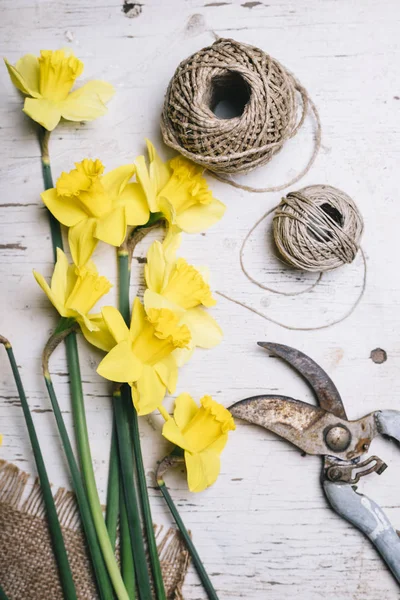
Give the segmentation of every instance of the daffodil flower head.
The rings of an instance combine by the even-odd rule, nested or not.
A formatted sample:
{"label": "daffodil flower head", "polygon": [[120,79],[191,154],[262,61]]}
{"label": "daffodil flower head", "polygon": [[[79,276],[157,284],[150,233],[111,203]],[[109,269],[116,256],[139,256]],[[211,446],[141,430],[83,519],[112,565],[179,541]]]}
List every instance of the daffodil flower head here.
{"label": "daffodil flower head", "polygon": [[174,313],[167,309],[152,309],[147,316],[139,299],[134,300],[130,329],[126,325],[120,312],[113,307],[103,307],[102,315],[116,344],[100,363],[97,372],[106,379],[122,383],[129,383],[132,387],[133,400],[139,415],[149,414],[161,404],[167,389],[171,394],[175,390],[177,378],[177,365],[172,353],[177,348],[184,347],[190,343],[190,333],[187,327],[178,323],[178,319]]}
{"label": "daffodil flower head", "polygon": [[57,261],[53,273],[50,287],[43,276],[34,271],[34,275],[36,280],[58,312],[63,317],[75,319],[79,324],[83,324],[89,331],[94,331],[97,327],[96,323],[90,321],[88,314],[98,301],[111,289],[112,285],[107,278],[99,275],[94,264],[90,263],[85,267],[78,267],[69,264],[65,252],[57,248]]}
{"label": "daffodil flower head", "polygon": [[149,217],[149,208],[141,187],[138,183],[129,183],[135,172],[135,166],[130,163],[104,174],[104,167],[100,160],[86,159],[79,163],[75,163],[75,169],[67,173],[63,172],[57,181],[55,187],[47,190],[41,194],[43,202],[58,221],[69,228],[69,244],[74,263],[79,266],[84,266],[91,256],[100,240],[114,246],[120,246],[126,237],[127,227],[145,224]]}
{"label": "daffodil flower head", "polygon": [[175,355],[179,366],[183,365],[190,357],[195,347],[211,348],[217,345],[222,339],[222,332],[219,326],[203,307],[213,307],[216,303],[207,280],[208,274],[206,270],[189,265],[185,259],[175,257],[177,243],[170,239],[166,247],[158,241],[154,242],[150,248],[147,257],[147,263],[145,267],[145,276],[147,287],[144,296],[144,303],[147,312],[155,308],[167,308],[177,315],[180,324],[186,325],[191,334],[191,341],[187,348],[176,350]]}
{"label": "daffodil flower head", "polygon": [[193,492],[201,492],[215,482],[220,472],[220,456],[228,440],[228,432],[235,429],[234,421],[230,412],[220,404],[215,401],[209,396],[204,396],[200,401],[200,408],[189,394],[183,393],[176,399],[173,419],[167,420],[163,427],[162,435],[176,445],[184,450],[185,460],[187,471],[189,490]]}
{"label": "daffodil flower head", "polygon": [[204,169],[196,165],[182,156],[178,156],[166,163],[161,160],[151,142],[147,141],[150,163],[148,169],[143,155],[136,160],[137,178],[142,186],[150,207],[151,212],[162,212],[170,225],[176,229],[191,233],[197,233],[206,229],[221,219],[225,211],[225,205],[213,197],[212,193],[203,174]]}
{"label": "daffodil flower head", "polygon": [[90,121],[105,114],[107,110],[106,104],[114,94],[114,89],[112,85],[103,81],[91,81],[75,91],[71,92],[76,79],[83,73],[84,64],[69,50],[60,49],[55,51],[42,50],[39,57],[29,54],[23,56],[14,66],[4,59],[12,82],[26,97],[23,111],[46,129],[52,131],[57,125],[61,118],[72,121]]}

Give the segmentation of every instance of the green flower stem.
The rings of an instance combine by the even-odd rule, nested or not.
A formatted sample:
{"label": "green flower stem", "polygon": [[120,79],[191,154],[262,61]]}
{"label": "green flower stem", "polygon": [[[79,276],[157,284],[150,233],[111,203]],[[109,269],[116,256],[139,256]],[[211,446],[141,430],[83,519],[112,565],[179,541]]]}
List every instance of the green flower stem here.
{"label": "green flower stem", "polygon": [[97,489],[91,455],[86,419],[77,344],[75,332],[71,332],[65,340],[70,376],[70,385],[73,415],[79,456],[88,499],[99,542],[112,584],[118,600],[130,600],[118,567],[107,530]]}
{"label": "green flower stem", "polygon": [[54,388],[50,374],[46,372],[44,378],[55,417],[61,439],[71,474],[73,485],[88,546],[98,587],[99,595],[102,600],[112,600],[114,596],[111,584],[105,567],[91,513],[79,470],[68,435]]}
{"label": "green flower stem", "polygon": [[[154,586],[157,600],[165,600],[166,598],[161,568],[154,531],[145,473],[142,456],[137,413],[132,403],[131,392],[129,388],[126,391],[127,400],[125,409],[127,416],[132,425],[132,430],[133,450],[135,461],[139,494],[141,505],[144,525],[147,538],[150,564],[154,582]],[[118,253],[119,279],[119,301],[120,311],[126,323],[129,327],[130,315],[129,290],[130,276],[130,255],[121,248]],[[150,226],[154,227],[158,220]],[[122,400],[124,402],[124,393]]]}
{"label": "green flower stem", "polygon": [[113,428],[110,455],[108,481],[106,515],[105,520],[112,547],[115,550],[119,512],[120,492],[120,483],[119,468],[117,440],[114,421]]}
{"label": "green flower stem", "polygon": [[[75,429],[77,434],[78,448],[89,503],[92,514],[92,518],[107,569],[118,600],[129,600],[115,557],[112,545],[107,531],[97,490],[93,469],[87,430],[86,417],[84,409],[83,396],[78,353],[75,333],[71,333],[65,340],[67,351],[67,358],[71,381],[70,387],[71,391]],[[41,151],[42,170],[45,190],[54,187],[52,179],[48,146],[50,133],[41,127],[39,138]],[[63,244],[60,224],[48,210],[52,241],[54,261],[56,261],[57,248],[63,249]]]}
{"label": "green flower stem", "polygon": [[0,600],[9,600],[1,586],[0,587]]}
{"label": "green flower stem", "polygon": [[[120,498],[120,527],[121,549],[121,564],[123,567],[123,577],[127,586],[126,576],[130,577],[133,572],[134,574],[136,554],[132,551],[135,541],[131,538],[126,508],[127,498],[124,492],[123,482],[121,481],[120,493],[122,494]],[[129,326],[130,313],[129,298],[130,273],[129,266],[129,255],[127,250],[124,245],[118,251],[119,279],[119,295],[118,302],[121,313]],[[119,410],[118,406],[121,402],[121,397],[116,401],[114,400],[114,426],[117,432],[116,456],[118,453],[118,446],[125,438],[118,434],[117,422],[118,423],[116,412]],[[131,438],[130,434],[126,439],[127,448],[124,450],[132,456],[133,451]],[[116,461],[119,463],[119,468],[122,474],[121,453]],[[130,480],[133,486],[133,466],[132,464]],[[141,532],[141,526],[136,533]],[[137,539],[136,544],[141,543]],[[111,455],[110,460],[115,458]]]}
{"label": "green flower stem", "polygon": [[114,392],[114,411],[116,422],[122,481],[125,499],[125,504],[128,520],[132,550],[135,562],[136,578],[140,600],[151,600],[152,596],[143,537],[139,509],[139,505],[133,481],[133,463],[128,417],[125,407],[126,403],[130,401],[129,385],[123,383],[122,392],[118,390]]}
{"label": "green flower stem", "polygon": [[31,414],[11,344],[1,336],[0,342],[4,344],[9,360],[20,399],[34,455],[39,478],[49,526],[49,531],[58,568],[60,581],[63,592],[63,595],[66,600],[76,600],[77,596],[70,566],[54,501],[43,457]]}
{"label": "green flower stem", "polygon": [[129,528],[129,524],[126,510],[124,492],[121,480],[119,494],[120,502],[120,543],[121,565],[121,569],[124,582],[131,600],[135,600],[136,596],[136,587],[134,563],[132,552],[131,542]]}
{"label": "green flower stem", "polygon": [[[137,412],[131,402],[128,411],[128,415],[131,414],[132,431],[134,454],[136,465],[139,492],[141,500],[142,511],[144,524],[147,536],[150,561],[153,576],[156,595],[157,600],[165,600],[166,597],[161,568],[154,531],[153,523],[144,468],[140,441],[139,428]],[[128,394],[131,396],[130,389]]]}
{"label": "green flower stem", "polygon": [[[39,139],[41,150],[41,155],[42,171],[45,190],[50,189],[54,187],[51,170],[48,143],[49,145],[50,132],[40,126]],[[62,233],[60,224],[54,216],[48,211],[53,248],[54,260],[56,262],[56,251],[57,247],[63,249]]]}
{"label": "green flower stem", "polygon": [[[198,553],[186,528],[174,503],[162,476],[158,470],[157,477],[157,484],[165,500],[176,523],[183,538],[193,561],[196,570],[209,599],[210,600],[218,600],[217,594],[210,580]],[[161,467],[164,462],[168,462],[166,468],[160,470],[162,474],[170,466],[174,466],[182,461],[181,457],[176,458],[176,463],[174,457],[167,457],[160,466]]]}

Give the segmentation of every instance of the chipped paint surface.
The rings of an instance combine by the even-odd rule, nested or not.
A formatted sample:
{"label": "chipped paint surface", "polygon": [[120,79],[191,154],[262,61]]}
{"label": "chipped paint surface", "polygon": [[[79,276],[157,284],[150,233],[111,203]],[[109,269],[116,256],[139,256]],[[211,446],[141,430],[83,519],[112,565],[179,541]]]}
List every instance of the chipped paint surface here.
{"label": "chipped paint surface", "polygon": [[372,350],[370,356],[371,360],[376,364],[381,364],[387,361],[387,352],[384,350],[380,348],[375,348],[377,349]]}
{"label": "chipped paint surface", "polygon": [[381,535],[387,531],[391,529],[391,525],[386,517],[382,511],[377,506],[373,506],[370,500],[366,497],[361,497],[361,503],[368,511],[376,523],[376,527],[372,530],[369,536],[372,541],[374,541]]}
{"label": "chipped paint surface", "polygon": [[[159,117],[167,84],[179,62],[220,35],[263,47],[299,77],[320,109],[324,143],[314,168],[299,186],[323,182],[338,186],[357,200],[366,223],[364,246],[368,259],[368,283],[366,296],[350,319],[336,327],[316,332],[288,332],[220,298],[212,311],[225,333],[222,345],[210,351],[198,351],[180,373],[177,392],[189,391],[196,399],[209,393],[226,406],[255,394],[284,394],[314,403],[308,385],[279,359],[270,357],[255,342],[267,339],[299,348],[326,368],[340,391],[351,420],[378,409],[400,408],[400,282],[398,263],[400,120],[399,0],[350,2],[346,0],[265,0],[254,8],[242,7],[246,0],[219,3],[212,0],[139,0],[143,11],[133,19],[122,13],[123,0],[24,0],[22,12],[14,0],[2,0],[0,26],[2,53],[14,64],[22,53],[69,45],[85,63],[83,82],[92,78],[108,80],[117,87],[106,116],[88,125],[64,123],[52,134],[50,148],[54,178],[87,156],[99,157],[110,170],[145,152],[144,137],[154,140],[165,159],[174,155],[160,144]],[[319,486],[320,460],[300,453],[264,429],[240,422],[222,456],[218,483],[202,494],[191,495],[179,470],[167,476],[170,489],[221,600],[374,600],[397,600],[398,586],[361,533],[331,512]],[[49,229],[40,198],[42,184],[36,129],[22,112],[22,101],[2,67],[0,71],[1,100],[0,105],[0,245],[20,244],[27,249],[0,249],[0,332],[12,340],[32,410],[50,409],[40,372],[40,352],[58,318],[31,275],[33,267],[50,278],[52,257]],[[247,231],[265,211],[280,202],[280,193],[248,194],[207,177],[214,194],[228,205],[224,219],[202,235],[185,236],[179,252],[193,264],[210,266],[212,286],[292,326],[317,326],[341,317],[357,297],[362,280],[362,259],[326,275],[313,291],[296,297],[275,295],[250,284],[240,272],[238,253]],[[94,371],[102,355],[79,340],[89,433],[101,499],[105,499],[111,417],[109,387]],[[290,269],[278,259],[270,233],[272,219],[267,219],[252,235],[243,257],[250,273],[265,284],[285,292],[302,291],[313,283],[316,276]],[[4,437],[0,456],[35,474],[30,447],[6,358],[0,353],[0,430]],[[242,178],[242,182],[259,187],[278,185],[300,171],[312,145],[313,127],[308,118],[301,134],[292,139],[271,164]],[[382,477],[369,476],[358,487],[384,504],[393,523],[400,524],[399,488],[400,454],[394,444],[376,441],[370,449],[390,465]],[[161,416],[140,420],[145,463],[155,521],[170,526],[170,518],[154,487],[153,469],[170,447],[160,436]],[[33,413],[46,453],[46,464],[55,487],[70,485],[51,412]],[[64,350],[60,347],[51,363],[56,389],[69,432],[73,432]],[[114,250],[99,244],[94,258],[100,271],[115,283],[106,303],[113,303],[117,292]],[[185,600],[205,600],[192,567],[182,594]],[[131,296],[143,294],[143,262],[133,261]],[[143,261],[151,241],[160,238],[157,230],[136,247],[135,256]],[[379,367],[369,359],[370,351],[378,346],[386,350],[389,359]],[[335,367],[332,348],[343,348],[343,357]],[[173,399],[167,397],[166,408],[171,412]]]}

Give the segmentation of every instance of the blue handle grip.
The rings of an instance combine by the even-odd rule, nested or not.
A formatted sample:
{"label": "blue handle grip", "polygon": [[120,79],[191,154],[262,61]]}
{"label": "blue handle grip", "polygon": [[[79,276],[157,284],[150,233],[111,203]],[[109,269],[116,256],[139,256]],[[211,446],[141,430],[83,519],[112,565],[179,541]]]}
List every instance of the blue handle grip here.
{"label": "blue handle grip", "polygon": [[375,546],[399,583],[400,585],[400,538],[383,511],[375,502],[366,496],[358,493],[354,491],[350,484],[346,483],[337,483],[324,480],[323,485],[325,493],[333,509],[342,517],[351,523],[365,534]]}

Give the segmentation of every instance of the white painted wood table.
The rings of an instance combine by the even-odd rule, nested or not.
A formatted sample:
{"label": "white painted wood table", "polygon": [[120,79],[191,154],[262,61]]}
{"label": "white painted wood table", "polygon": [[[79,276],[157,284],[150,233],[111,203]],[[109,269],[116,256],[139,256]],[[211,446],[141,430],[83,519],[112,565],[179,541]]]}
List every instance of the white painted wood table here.
{"label": "white painted wood table", "polygon": [[[326,368],[343,394],[350,419],[380,408],[400,408],[399,162],[400,158],[400,6],[397,0],[333,0],[246,2],[211,2],[204,0],[147,0],[123,8],[122,0],[70,1],[1,0],[0,53],[14,63],[24,53],[70,46],[85,63],[85,79],[102,78],[113,83],[118,91],[105,117],[89,125],[61,123],[50,141],[54,177],[85,157],[98,157],[111,169],[144,152],[144,137],[152,138],[166,158],[169,154],[160,141],[159,116],[167,84],[180,60],[213,41],[213,32],[262,47],[296,74],[319,107],[323,128],[322,149],[313,168],[300,184],[326,183],[345,189],[357,202],[367,223],[363,243],[368,263],[368,281],[364,299],[351,318],[336,327],[316,332],[288,332],[221,298],[213,312],[225,331],[224,343],[212,351],[200,351],[181,372],[177,391],[188,391],[197,398],[207,392],[226,405],[259,392],[279,392],[312,401],[311,393],[298,376],[255,346],[258,340],[278,341],[303,349]],[[320,460],[304,456],[265,430],[239,424],[223,456],[221,476],[211,490],[191,496],[181,473],[168,476],[171,490],[221,598],[281,599],[390,600],[399,597],[398,587],[367,540],[329,509],[319,484]],[[0,292],[0,332],[12,340],[54,485],[69,485],[68,475],[40,372],[40,352],[55,323],[55,314],[31,275],[34,268],[50,276],[52,258],[47,217],[39,197],[42,187],[38,147],[32,123],[21,113],[22,103],[3,67],[0,72],[1,97]],[[363,271],[360,257],[351,265],[326,275],[315,290],[298,298],[272,295],[250,284],[239,270],[238,252],[243,236],[256,219],[280,200],[280,194],[247,194],[210,179],[215,195],[229,206],[225,218],[204,235],[186,236],[181,252],[193,263],[210,265],[214,287],[292,326],[320,325],[344,314],[359,293]],[[92,448],[99,488],[105,499],[111,420],[109,388],[94,371],[101,355],[80,342],[82,368]],[[0,353],[0,430],[5,436],[0,456],[34,474],[35,470],[23,418],[5,354]],[[300,290],[314,278],[288,269],[273,254],[269,221],[252,236],[245,258],[254,276],[282,290]],[[400,524],[400,453],[393,444],[374,442],[373,448],[391,467],[379,478],[373,475],[359,485],[382,505],[394,523]],[[305,163],[312,144],[312,121],[308,120],[303,131],[265,168],[247,177],[245,182],[261,186],[284,181]],[[153,468],[169,447],[160,437],[161,419],[141,420],[141,434],[155,520],[168,525],[171,519],[153,484]],[[66,421],[72,430],[65,356],[61,347],[52,361],[52,371]],[[115,282],[115,262],[112,250],[102,245],[94,255],[100,270]],[[131,294],[143,289],[142,261],[150,242],[149,237],[136,251]],[[197,600],[206,597],[192,569],[184,587],[185,600]],[[369,352],[378,346],[387,352],[387,362],[374,364]]]}

